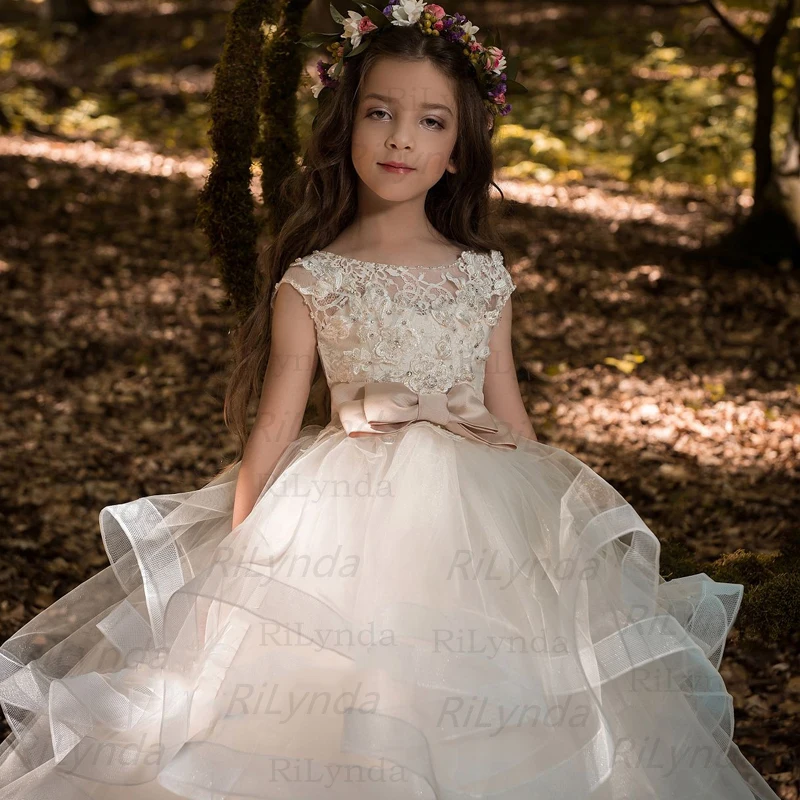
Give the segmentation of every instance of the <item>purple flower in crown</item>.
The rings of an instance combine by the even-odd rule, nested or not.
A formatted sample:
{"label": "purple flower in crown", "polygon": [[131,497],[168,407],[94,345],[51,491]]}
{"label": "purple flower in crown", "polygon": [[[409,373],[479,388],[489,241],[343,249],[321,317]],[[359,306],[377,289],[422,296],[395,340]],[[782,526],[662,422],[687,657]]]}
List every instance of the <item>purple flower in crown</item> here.
{"label": "purple flower in crown", "polygon": [[336,64],[319,60],[316,65],[318,79],[318,83],[312,87],[312,94],[317,99],[323,88],[329,88],[334,89],[338,87],[339,81],[331,77],[330,74]]}

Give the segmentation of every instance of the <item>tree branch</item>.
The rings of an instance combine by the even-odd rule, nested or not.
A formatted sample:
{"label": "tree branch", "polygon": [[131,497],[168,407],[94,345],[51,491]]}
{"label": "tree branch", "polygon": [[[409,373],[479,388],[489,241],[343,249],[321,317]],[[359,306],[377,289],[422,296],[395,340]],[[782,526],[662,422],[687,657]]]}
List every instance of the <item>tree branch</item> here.
{"label": "tree branch", "polygon": [[[751,52],[756,52],[759,46],[759,42],[751,38],[736,26],[722,10],[719,6],[716,0],[705,0],[707,6],[720,21],[724,28],[727,30]],[[793,0],[788,1],[793,2]]]}
{"label": "tree branch", "polygon": [[[759,43],[747,35],[735,25],[719,6],[716,0],[640,0],[639,4],[655,8],[668,9],[703,6],[707,7],[729,32],[750,51],[754,53],[758,49]],[[791,7],[795,0],[787,0]]]}

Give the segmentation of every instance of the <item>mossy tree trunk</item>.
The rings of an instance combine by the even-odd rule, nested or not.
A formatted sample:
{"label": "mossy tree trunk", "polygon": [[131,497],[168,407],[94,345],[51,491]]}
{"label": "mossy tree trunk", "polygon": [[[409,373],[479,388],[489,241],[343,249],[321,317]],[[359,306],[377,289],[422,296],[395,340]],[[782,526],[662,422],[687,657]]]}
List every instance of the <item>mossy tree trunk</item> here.
{"label": "mossy tree trunk", "polygon": [[306,49],[295,44],[301,35],[301,26],[305,12],[312,0],[286,0],[282,4],[276,25],[272,27],[265,47],[262,72],[264,77],[260,99],[260,137],[256,154],[261,163],[264,206],[269,236],[275,235],[284,223],[289,210],[282,207],[278,191],[281,183],[295,167],[300,147],[296,126],[297,106],[297,92],[303,68]]}
{"label": "mossy tree trunk", "polygon": [[262,82],[261,73],[265,43],[264,24],[275,20],[279,0],[239,0],[231,14],[220,60],[216,67],[214,85],[210,97],[212,164],[207,181],[200,194],[198,208],[198,223],[208,238],[211,255],[219,265],[222,279],[227,290],[227,307],[233,307],[242,320],[252,308],[255,300],[257,227],[251,189],[252,161],[259,131],[258,99]]}

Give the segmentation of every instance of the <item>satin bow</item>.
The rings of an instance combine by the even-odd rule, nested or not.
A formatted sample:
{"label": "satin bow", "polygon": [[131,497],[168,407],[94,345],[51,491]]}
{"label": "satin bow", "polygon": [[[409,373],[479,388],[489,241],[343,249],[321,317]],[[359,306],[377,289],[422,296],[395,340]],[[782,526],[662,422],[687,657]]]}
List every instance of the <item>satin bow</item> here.
{"label": "satin bow", "polygon": [[445,392],[417,393],[401,382],[377,381],[373,382],[346,382],[331,384],[331,414],[337,414],[348,437],[398,431],[417,421],[426,420],[467,438],[496,447],[516,449],[516,444],[507,425],[493,416],[484,405],[473,386],[468,383],[457,383]]}

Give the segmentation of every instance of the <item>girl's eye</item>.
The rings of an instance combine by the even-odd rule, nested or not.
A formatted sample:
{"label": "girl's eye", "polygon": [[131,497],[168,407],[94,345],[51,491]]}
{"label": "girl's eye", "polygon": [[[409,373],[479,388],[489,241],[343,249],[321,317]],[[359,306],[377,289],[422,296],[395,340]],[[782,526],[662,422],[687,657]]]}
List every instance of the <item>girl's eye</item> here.
{"label": "girl's eye", "polygon": [[[444,125],[434,118],[425,118],[423,122],[431,122],[435,124],[431,125],[427,125],[423,126],[432,130],[437,129],[443,129]],[[374,114],[386,114],[390,113],[383,109],[375,109],[367,113],[367,118],[382,120],[386,119],[386,117],[375,117]]]}

